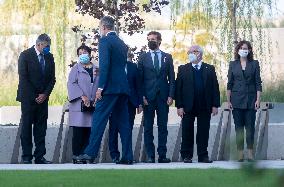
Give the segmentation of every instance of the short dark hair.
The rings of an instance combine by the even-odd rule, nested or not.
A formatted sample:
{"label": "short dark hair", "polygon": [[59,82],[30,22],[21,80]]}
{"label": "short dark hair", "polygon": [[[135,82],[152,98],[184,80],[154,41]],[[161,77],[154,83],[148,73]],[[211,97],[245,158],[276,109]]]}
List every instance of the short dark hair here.
{"label": "short dark hair", "polygon": [[100,19],[101,24],[105,26],[106,28],[110,30],[114,30],[115,23],[114,19],[110,16],[104,16],[104,17]]}
{"label": "short dark hair", "polygon": [[40,34],[37,39],[36,41],[36,45],[37,44],[44,42],[47,42],[48,45],[51,45],[51,39],[50,38],[47,34],[43,33],[45,34]]}
{"label": "short dark hair", "polygon": [[240,55],[238,53],[240,48],[245,44],[248,46],[249,52],[248,56],[247,57],[248,61],[252,61],[254,60],[253,55],[253,51],[252,46],[250,42],[245,40],[241,40],[243,41],[238,42],[235,48],[234,54],[235,58],[235,60],[239,60],[240,59]]}
{"label": "short dark hair", "polygon": [[84,44],[83,44],[78,48],[77,49],[77,56],[79,56],[79,52],[80,50],[84,50],[88,52],[89,55],[91,55],[91,53],[92,49]]}
{"label": "short dark hair", "polygon": [[147,35],[147,36],[152,35],[156,35],[157,36],[157,40],[162,41],[161,33],[156,31],[150,31]]}

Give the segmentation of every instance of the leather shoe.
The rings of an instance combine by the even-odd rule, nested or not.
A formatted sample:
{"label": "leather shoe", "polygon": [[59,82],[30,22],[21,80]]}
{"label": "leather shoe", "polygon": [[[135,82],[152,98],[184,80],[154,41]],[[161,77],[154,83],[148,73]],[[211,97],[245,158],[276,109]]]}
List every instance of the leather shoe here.
{"label": "leather shoe", "polygon": [[244,162],[244,161],[243,157],[242,159],[239,159],[238,162]]}
{"label": "leather shoe", "polygon": [[23,164],[32,164],[32,161],[30,160],[26,160],[24,159],[20,162]]}
{"label": "leather shoe", "polygon": [[115,163],[117,164],[130,165],[134,164],[133,163],[133,161],[131,160],[121,160]]}
{"label": "leather shoe", "polygon": [[90,164],[95,164],[95,157],[90,156],[86,154],[81,154],[83,155],[79,155],[77,159],[78,159],[78,161],[83,163]]}
{"label": "leather shoe", "polygon": [[35,159],[35,164],[52,164],[52,162],[50,161],[48,161],[43,157],[39,159]]}
{"label": "leather shoe", "polygon": [[145,162],[148,163],[155,163],[155,159],[154,158],[150,158]]}
{"label": "leather shoe", "polygon": [[170,163],[172,161],[168,158],[159,158],[158,161],[158,163]]}
{"label": "leather shoe", "polygon": [[118,163],[119,161],[119,159],[117,158],[113,158],[112,161],[114,163]]}
{"label": "leather shoe", "polygon": [[192,159],[188,157],[187,157],[183,159],[183,162],[186,163],[192,163]]}
{"label": "leather shoe", "polygon": [[210,163],[214,162],[207,157],[204,157],[199,159],[198,157],[198,162],[201,163]]}
{"label": "leather shoe", "polygon": [[248,162],[254,162],[254,159],[248,158],[250,159],[247,159]]}

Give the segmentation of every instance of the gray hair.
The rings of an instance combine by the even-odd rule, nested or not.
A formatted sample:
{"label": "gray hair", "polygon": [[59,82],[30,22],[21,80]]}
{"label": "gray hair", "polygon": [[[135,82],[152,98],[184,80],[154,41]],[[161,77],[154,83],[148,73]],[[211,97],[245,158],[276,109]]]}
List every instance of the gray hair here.
{"label": "gray hair", "polygon": [[191,47],[190,45],[188,52],[191,52],[195,50],[199,51],[201,54],[202,56],[204,52],[204,51],[202,47],[198,45],[192,45]]}
{"label": "gray hair", "polygon": [[100,21],[101,25],[105,26],[106,28],[110,30],[114,30],[115,24],[115,23],[114,19],[110,16],[104,16]]}
{"label": "gray hair", "polygon": [[39,35],[36,41],[36,44],[43,43],[45,42],[49,45],[51,45],[51,41],[50,37],[46,34],[45,33],[40,35]]}

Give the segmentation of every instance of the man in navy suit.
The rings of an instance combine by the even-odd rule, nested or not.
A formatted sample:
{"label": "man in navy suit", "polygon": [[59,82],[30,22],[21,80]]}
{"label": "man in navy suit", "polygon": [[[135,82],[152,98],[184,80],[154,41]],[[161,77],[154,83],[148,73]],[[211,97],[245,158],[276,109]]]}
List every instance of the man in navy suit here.
{"label": "man in navy suit", "polygon": [[[48,103],[49,97],[54,87],[56,81],[55,74],[55,65],[53,56],[50,52],[51,38],[46,34],[40,34],[38,37],[34,46],[22,52],[19,57],[18,66],[19,82],[17,96],[17,101],[21,102],[21,121],[22,125],[21,132],[22,158],[22,163],[31,165],[33,157],[35,158],[34,163],[37,164],[49,164],[52,162],[45,160],[44,156],[46,153],[45,139],[47,126],[48,112]],[[34,141],[35,147],[34,154],[32,154],[33,147],[32,134],[34,137]]]}
{"label": "man in navy suit", "polygon": [[166,158],[167,147],[166,146],[168,133],[167,129],[169,106],[172,104],[174,95],[175,77],[173,62],[172,56],[170,54],[163,52],[159,49],[162,40],[160,32],[152,31],[147,34],[148,44],[149,49],[150,47],[150,51],[146,53],[141,55],[139,59],[138,66],[139,77],[142,87],[143,100],[144,106],[143,110],[144,114],[144,142],[148,159],[147,162],[151,163],[155,163],[155,148],[153,142],[153,127],[155,112],[155,110],[157,114],[158,136],[158,147],[157,151],[159,155],[158,163],[169,163],[170,159]]}
{"label": "man in navy suit", "polygon": [[[131,62],[131,55],[129,52],[128,56],[128,60],[126,69],[128,82],[129,83],[130,93],[128,100],[128,104],[129,122],[133,130],[134,121],[136,113],[136,108],[138,114],[142,112],[143,108],[142,107],[142,97],[140,89],[141,85],[139,84],[138,73],[137,65],[135,63]],[[117,122],[117,117],[115,113],[113,113],[110,118],[109,123],[110,123],[109,134],[109,145],[110,155],[114,163],[118,162],[120,157],[120,153],[118,150],[118,130],[117,125],[114,124]],[[132,143],[130,141],[129,146],[132,146]]]}
{"label": "man in navy suit", "polygon": [[132,148],[129,144],[132,135],[131,131],[132,129],[128,120],[128,109],[127,104],[129,92],[129,87],[127,77],[125,70],[127,59],[127,52],[128,48],[124,42],[118,37],[114,31],[114,18],[105,15],[100,21],[100,33],[102,37],[99,42],[99,60],[100,76],[98,88],[96,95],[96,108],[94,113],[89,143],[85,150],[83,155],[80,155],[78,159],[84,161],[91,163],[93,163],[94,159],[97,157],[103,135],[109,118],[111,114],[115,114],[117,122],[116,125],[121,136],[122,148],[122,159],[117,163],[124,164],[132,164],[133,158]]}

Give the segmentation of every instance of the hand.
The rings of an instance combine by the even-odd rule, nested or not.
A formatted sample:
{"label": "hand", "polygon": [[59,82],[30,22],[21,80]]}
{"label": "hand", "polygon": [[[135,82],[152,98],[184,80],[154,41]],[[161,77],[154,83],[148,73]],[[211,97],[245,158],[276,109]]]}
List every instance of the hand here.
{"label": "hand", "polygon": [[180,116],[182,119],[185,113],[183,108],[179,108],[178,110],[177,108],[177,112],[178,116]]}
{"label": "hand", "polygon": [[102,97],[102,90],[98,89],[96,93],[96,100],[100,100]]}
{"label": "hand", "polygon": [[145,106],[149,105],[147,99],[146,100],[145,96],[143,96],[143,101],[144,105],[147,105]]}
{"label": "hand", "polygon": [[232,103],[230,102],[228,102],[228,107],[231,111],[233,108]]}
{"label": "hand", "polygon": [[142,105],[138,105],[140,106],[137,108],[137,114],[140,114],[143,110],[143,109]]}
{"label": "hand", "polygon": [[256,100],[255,105],[255,110],[258,110],[260,107],[260,101],[258,100]]}
{"label": "hand", "polygon": [[170,107],[172,105],[173,101],[174,100],[170,97],[168,97],[167,103]]}
{"label": "hand", "polygon": [[34,100],[39,104],[40,104],[44,102],[46,100],[47,96],[44,94],[39,94],[37,98]]}
{"label": "hand", "polygon": [[83,101],[85,106],[89,107],[90,106],[90,102],[88,98],[89,97],[82,95],[84,96],[81,96],[82,101]]}
{"label": "hand", "polygon": [[212,107],[212,115],[214,116],[218,114],[218,108],[214,107]]}

